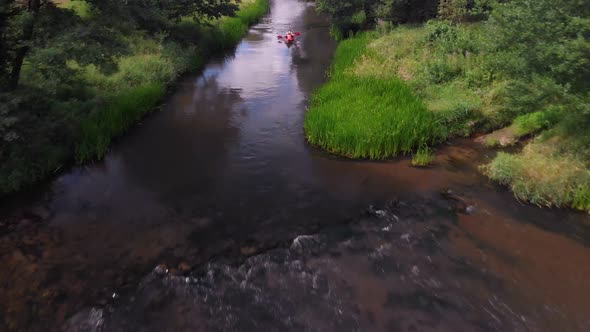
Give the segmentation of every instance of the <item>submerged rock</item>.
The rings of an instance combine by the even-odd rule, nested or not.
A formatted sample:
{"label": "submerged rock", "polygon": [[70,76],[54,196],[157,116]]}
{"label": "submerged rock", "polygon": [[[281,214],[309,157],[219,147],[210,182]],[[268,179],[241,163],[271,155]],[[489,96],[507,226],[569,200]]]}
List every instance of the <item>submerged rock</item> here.
{"label": "submerged rock", "polygon": [[446,200],[450,202],[449,209],[457,213],[462,213],[473,214],[476,210],[474,206],[464,198],[458,195],[450,189],[442,192],[441,194]]}
{"label": "submerged rock", "polygon": [[163,275],[167,274],[169,270],[165,264],[160,264],[154,269],[154,273],[158,275]]}
{"label": "submerged rock", "polygon": [[309,253],[316,251],[320,245],[319,240],[317,236],[307,235],[300,235],[294,239],[290,248],[293,251],[300,254]]}
{"label": "submerged rock", "polygon": [[40,206],[33,208],[31,211],[32,214],[38,217],[43,220],[50,218],[51,214],[50,210],[42,206]]}
{"label": "submerged rock", "polygon": [[63,330],[67,332],[98,332],[103,331],[104,323],[104,310],[97,308],[92,308],[80,312],[76,314],[68,320],[64,326],[63,325]]}
{"label": "submerged rock", "polygon": [[192,268],[189,264],[185,262],[181,262],[178,267],[178,270],[183,273],[185,273],[190,272],[190,271]]}
{"label": "submerged rock", "polygon": [[247,256],[252,255],[256,253],[258,249],[255,247],[251,247],[245,246],[247,247],[241,247],[240,250],[241,254]]}
{"label": "submerged rock", "polygon": [[31,226],[33,224],[32,220],[26,218],[19,220],[18,226],[21,228],[25,228]]}
{"label": "submerged rock", "polygon": [[410,241],[410,236],[412,236],[408,233],[401,235],[400,239],[404,240],[409,243]]}

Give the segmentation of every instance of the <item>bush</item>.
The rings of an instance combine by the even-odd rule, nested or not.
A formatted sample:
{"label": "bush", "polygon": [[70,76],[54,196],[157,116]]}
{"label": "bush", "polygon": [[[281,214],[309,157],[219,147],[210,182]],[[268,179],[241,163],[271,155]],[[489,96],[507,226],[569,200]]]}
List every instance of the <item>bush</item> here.
{"label": "bush", "polygon": [[438,0],[415,1],[399,0],[385,0],[380,2],[380,5],[376,7],[376,16],[380,19],[398,24],[405,23],[412,23],[423,22],[429,19],[436,17],[437,12]]}
{"label": "bush", "polygon": [[469,13],[468,4],[468,0],[440,0],[438,10],[438,17],[441,19],[450,21],[455,23],[464,22],[467,18]]}
{"label": "bush", "polygon": [[424,68],[424,76],[431,82],[437,84],[443,83],[451,81],[460,76],[463,72],[462,60],[460,56],[454,55],[447,55],[446,57],[440,58],[435,58],[427,62]]}
{"label": "bush", "polygon": [[443,44],[454,43],[458,40],[459,36],[458,28],[446,21],[431,20],[427,22],[425,27],[427,32],[427,41],[431,43],[436,43]]}
{"label": "bush", "polygon": [[519,137],[532,134],[551,127],[557,123],[561,119],[560,115],[562,112],[559,108],[555,107],[551,107],[544,111],[540,111],[531,113],[517,117],[513,122],[513,127],[515,131],[515,134]]}
{"label": "bush", "polygon": [[[0,94],[0,196],[7,193],[22,189],[44,178],[61,167],[68,156],[73,138],[71,133],[69,119],[59,114],[52,104],[52,100],[42,91],[32,89],[30,90],[19,90],[9,94]],[[77,101],[74,106],[82,108],[84,107]]]}
{"label": "bush", "polygon": [[529,78],[535,75],[547,76],[562,85],[569,85],[574,92],[588,91],[590,84],[588,78],[590,74],[590,43],[589,39],[590,31],[590,8],[584,0],[514,0],[496,6],[491,15],[488,26],[488,32],[493,38],[493,50],[499,58],[497,69],[507,73],[513,77]]}
{"label": "bush", "polygon": [[475,105],[470,105],[464,102],[458,102],[455,107],[446,109],[436,113],[437,121],[444,129],[444,137],[449,138],[459,136],[466,137],[472,134],[474,129],[474,125],[481,117],[474,106]]}
{"label": "bush", "polygon": [[429,43],[433,50],[442,53],[457,53],[463,55],[470,53],[479,53],[484,46],[484,39],[481,34],[481,29],[479,24],[474,24],[470,26],[465,25],[459,26],[446,21],[431,20],[427,22],[425,28],[427,32],[426,38],[426,42]]}

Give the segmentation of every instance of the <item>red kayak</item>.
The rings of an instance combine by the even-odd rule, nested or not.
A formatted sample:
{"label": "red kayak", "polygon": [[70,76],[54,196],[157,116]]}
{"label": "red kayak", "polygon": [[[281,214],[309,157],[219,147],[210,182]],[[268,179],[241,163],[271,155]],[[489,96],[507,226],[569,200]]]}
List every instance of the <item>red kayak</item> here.
{"label": "red kayak", "polygon": [[295,32],[294,34],[282,36],[281,35],[277,36],[279,40],[284,38],[286,43],[293,43],[295,39],[295,36],[299,36],[300,34],[299,32]]}

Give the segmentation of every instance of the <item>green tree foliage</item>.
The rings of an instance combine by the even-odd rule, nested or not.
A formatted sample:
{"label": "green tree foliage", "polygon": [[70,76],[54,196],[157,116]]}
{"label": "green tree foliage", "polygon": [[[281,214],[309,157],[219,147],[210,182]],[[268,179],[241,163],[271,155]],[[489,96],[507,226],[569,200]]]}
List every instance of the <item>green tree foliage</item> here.
{"label": "green tree foliage", "polygon": [[[207,21],[224,15],[231,16],[238,7],[233,0],[132,0],[126,1],[104,0],[87,0],[93,11],[92,19],[83,19],[71,10],[59,7],[51,0],[29,0],[25,1],[3,0],[0,10],[0,60],[1,86],[8,91],[16,89],[20,80],[23,65],[29,61],[40,70],[42,76],[59,79],[72,77],[66,66],[66,60],[74,60],[81,64],[94,64],[107,67],[113,64],[112,57],[123,50],[122,34],[139,29],[155,34],[169,29],[183,17],[191,16],[198,21]],[[121,32],[117,34],[112,28],[116,28]]]}
{"label": "green tree foliage", "polygon": [[377,8],[377,15],[380,19],[397,24],[403,23],[422,22],[435,17],[437,12],[438,0],[425,0],[421,1],[413,0],[383,0]]}
{"label": "green tree foliage", "polygon": [[3,74],[0,78],[2,81],[0,84],[4,89],[13,90],[18,84],[21,69],[26,55],[34,42],[35,23],[45,6],[40,0],[22,1],[8,0],[1,5],[0,10],[1,19],[0,24],[0,32],[2,47],[0,62],[1,69],[0,70]]}
{"label": "green tree foliage", "polygon": [[489,34],[494,37],[493,50],[498,56],[495,63],[497,69],[515,77],[532,77],[536,75],[547,76],[559,83],[569,87],[575,92],[588,92],[590,87],[590,19],[590,7],[587,0],[516,0],[502,4],[498,4],[492,14],[489,21]]}
{"label": "green tree foliage", "polygon": [[380,1],[376,0],[317,0],[317,7],[320,12],[328,14],[332,17],[334,25],[343,32],[348,32],[349,30],[356,31],[367,26],[372,26],[375,21],[375,10]]}
{"label": "green tree foliage", "polygon": [[24,64],[28,64],[36,68],[38,74],[47,78],[58,75],[57,79],[72,77],[70,73],[66,68],[66,59],[74,59],[82,62],[97,61],[95,54],[104,54],[108,50],[113,49],[104,41],[108,40],[105,28],[97,29],[97,24],[83,25],[80,18],[71,11],[58,7],[51,1],[32,0],[27,2],[10,0],[4,3],[0,9],[0,37],[1,48],[0,55],[0,86],[5,90],[10,91],[18,88]]}
{"label": "green tree foliage", "polygon": [[7,0],[0,3],[0,89],[8,89],[8,81],[11,65],[11,60],[14,56],[14,49],[16,33],[14,30],[14,26],[13,22],[18,13],[18,9],[15,0]]}
{"label": "green tree foliage", "polygon": [[435,17],[437,12],[438,0],[426,0],[424,1],[414,0],[317,0],[317,7],[319,11],[330,15],[335,25],[341,32],[356,31],[363,28],[371,27],[379,20],[390,22],[396,24],[412,22],[421,22],[431,18]]}
{"label": "green tree foliage", "polygon": [[469,11],[469,0],[441,0],[439,4],[438,11],[438,17],[444,20],[448,20],[456,23],[465,21],[468,15]]}
{"label": "green tree foliage", "polygon": [[438,18],[444,20],[450,21],[454,23],[479,21],[486,20],[489,16],[495,4],[505,2],[511,0],[440,0],[438,8]]}

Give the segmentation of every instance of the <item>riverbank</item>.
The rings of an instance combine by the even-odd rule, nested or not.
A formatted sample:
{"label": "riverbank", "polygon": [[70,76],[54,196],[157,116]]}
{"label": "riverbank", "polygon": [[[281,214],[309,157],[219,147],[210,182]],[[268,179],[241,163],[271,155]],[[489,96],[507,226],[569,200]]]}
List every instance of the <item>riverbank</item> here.
{"label": "riverbank", "polygon": [[[47,74],[41,70],[25,65],[21,76],[21,87],[11,93],[0,93],[0,138],[0,197],[24,189],[59,172],[63,168],[73,163],[84,163],[101,159],[106,154],[115,138],[122,135],[148,113],[156,109],[169,88],[184,72],[197,70],[210,58],[236,45],[251,25],[266,13],[269,7],[268,0],[241,1],[240,8],[234,16],[205,21],[188,16],[169,26],[167,31],[154,34],[148,31],[138,30],[130,24],[124,28],[115,45],[109,45],[111,50],[121,48],[126,50],[114,58],[113,68],[105,70],[99,66],[99,62],[67,60],[66,72],[56,77],[54,73]],[[81,1],[60,4],[70,7],[79,20],[86,20],[89,26],[93,25],[91,7]],[[49,47],[36,53],[45,56],[54,49]]]}
{"label": "riverbank", "polygon": [[331,81],[314,94],[309,111],[306,116],[305,130],[308,142],[340,155],[355,158],[386,159],[397,155],[414,153],[414,164],[423,165],[432,159],[428,152],[440,143],[455,137],[473,137],[482,133],[495,131],[488,136],[479,137],[478,141],[489,147],[512,147],[522,138],[533,138],[520,153],[500,152],[492,162],[480,169],[491,179],[509,187],[518,199],[542,206],[570,207],[590,212],[590,153],[585,112],[574,111],[583,108],[587,100],[583,93],[573,91],[547,77],[534,76],[528,80],[506,70],[506,61],[520,59],[514,54],[507,55],[491,47],[487,35],[494,26],[490,23],[457,24],[441,21],[431,21],[424,25],[402,26],[394,28],[383,27],[377,31],[363,33],[343,42],[339,45],[331,72]]}

